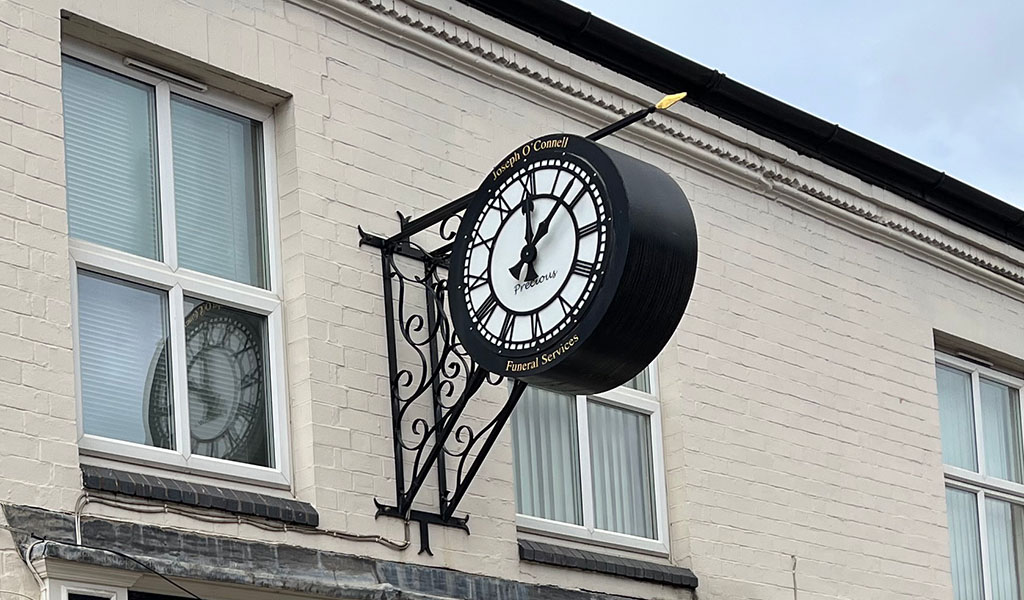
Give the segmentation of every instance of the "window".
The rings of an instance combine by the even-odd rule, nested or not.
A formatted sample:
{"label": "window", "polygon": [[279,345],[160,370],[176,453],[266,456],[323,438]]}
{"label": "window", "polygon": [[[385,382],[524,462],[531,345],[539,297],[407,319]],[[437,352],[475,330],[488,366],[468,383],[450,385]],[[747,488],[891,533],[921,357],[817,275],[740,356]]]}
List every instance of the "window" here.
{"label": "window", "polygon": [[200,91],[127,67],[114,55],[73,42],[66,44],[62,66],[68,211],[75,308],[75,340],[82,451],[107,456],[279,484],[287,483],[281,328],[280,278],[276,270],[273,188],[273,111],[213,90]]}
{"label": "window", "polygon": [[1021,390],[1024,380],[951,356],[940,354],[937,359],[937,384],[941,426],[942,454],[946,478],[946,496],[950,543],[951,569],[956,600],[1021,600],[1024,596],[1024,456],[1022,452]]}
{"label": "window", "polygon": [[667,552],[667,532],[664,502],[664,481],[661,446],[660,408],[654,393],[653,368],[648,368],[624,386],[599,395],[574,397],[532,388],[527,389],[513,414],[512,427],[518,523],[524,530],[584,539],[601,544],[658,552]]}
{"label": "window", "polygon": [[57,579],[49,577],[44,580],[45,583],[42,596],[43,600],[128,600],[128,594],[125,589],[113,586],[81,583]]}

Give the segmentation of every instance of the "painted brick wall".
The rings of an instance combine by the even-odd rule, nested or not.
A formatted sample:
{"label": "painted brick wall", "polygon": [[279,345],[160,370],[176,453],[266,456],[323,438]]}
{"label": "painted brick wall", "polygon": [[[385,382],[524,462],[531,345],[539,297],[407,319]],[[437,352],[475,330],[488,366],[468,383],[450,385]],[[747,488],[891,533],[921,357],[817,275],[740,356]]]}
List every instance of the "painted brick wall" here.
{"label": "painted brick wall", "polygon": [[[187,73],[268,86],[291,95],[277,105],[277,156],[294,496],[317,506],[324,528],[402,539],[402,523],[373,517],[373,499],[394,493],[379,255],[358,245],[357,225],[384,235],[396,230],[395,211],[417,215],[473,188],[512,144],[552,131],[585,132],[615,116],[602,105],[620,106],[658,94],[451,2],[432,1],[423,9],[345,0],[194,0],[5,0],[0,12],[0,500],[71,511],[79,492],[59,67],[62,10],[77,15],[62,26],[117,50],[123,45]],[[934,328],[1022,357],[1022,290],[920,246],[822,198],[889,206],[955,233],[961,242],[1020,255],[856,180],[686,106],[664,128],[630,133],[609,143],[673,173],[693,203],[702,240],[698,277],[690,311],[659,361],[673,563],[691,567],[700,578],[702,599],[950,598],[950,589],[932,344]],[[375,545],[262,531],[250,527],[202,524],[174,515],[140,515],[105,507],[89,511],[162,525],[415,562],[504,577],[646,597],[678,598],[680,591],[517,561],[511,454],[507,435],[499,441],[463,506],[472,516],[473,535],[437,529],[433,536],[434,558],[404,554]],[[35,584],[0,533],[0,588],[34,595]],[[476,419],[495,409],[505,392],[495,388],[472,410]],[[83,18],[136,39],[140,45],[83,26]]]}

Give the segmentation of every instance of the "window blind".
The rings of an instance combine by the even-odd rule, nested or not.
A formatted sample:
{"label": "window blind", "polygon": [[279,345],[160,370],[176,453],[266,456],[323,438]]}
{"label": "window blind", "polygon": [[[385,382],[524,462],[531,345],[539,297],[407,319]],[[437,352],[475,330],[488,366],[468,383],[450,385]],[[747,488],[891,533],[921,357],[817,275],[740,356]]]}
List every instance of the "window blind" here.
{"label": "window blind", "polygon": [[166,296],[161,292],[80,270],[78,274],[78,320],[83,422],[85,433],[125,441],[168,448],[173,446],[171,404],[168,397],[167,364],[168,313]]}
{"label": "window blind", "polygon": [[1024,507],[987,497],[985,503],[986,513],[989,567],[989,577],[991,584],[991,600],[1020,600],[1021,582],[1021,562],[1024,558],[1021,552],[1024,539],[1022,528],[1024,524]]}
{"label": "window blind", "polygon": [[155,98],[153,89],[147,86],[65,57],[62,65],[68,214],[70,234],[74,237],[152,259],[160,259],[160,244],[155,137]]}
{"label": "window blind", "polygon": [[982,600],[983,595],[978,512],[976,494],[948,487],[946,491],[948,524],[950,539],[950,557],[955,600]]}
{"label": "window blind", "polygon": [[974,471],[978,470],[975,448],[975,433],[970,374],[941,365],[940,364],[937,368],[937,381],[943,463]]}
{"label": "window blind", "polygon": [[171,113],[178,256],[179,264],[183,267],[247,284],[266,288],[264,217],[262,213],[262,189],[259,184],[260,126],[251,120],[172,95]]}
{"label": "window blind", "polygon": [[595,526],[599,529],[655,539],[655,523],[650,428],[650,418],[646,415],[597,402],[589,401],[588,412],[595,518]]}
{"label": "window blind", "polygon": [[512,421],[517,508],[519,513],[556,521],[583,525],[576,409],[576,398],[530,387],[525,391],[516,408]]}
{"label": "window blind", "polygon": [[1004,385],[981,378],[980,387],[981,415],[986,474],[1018,483],[1022,483],[1021,430],[1019,403],[1016,391]]}

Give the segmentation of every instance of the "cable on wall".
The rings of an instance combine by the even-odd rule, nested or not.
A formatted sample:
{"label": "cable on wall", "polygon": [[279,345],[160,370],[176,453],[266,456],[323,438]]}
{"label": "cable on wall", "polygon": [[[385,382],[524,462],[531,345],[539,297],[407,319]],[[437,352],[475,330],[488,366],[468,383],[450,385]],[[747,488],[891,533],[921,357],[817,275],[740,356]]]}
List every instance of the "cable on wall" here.
{"label": "cable on wall", "polygon": [[[86,544],[80,542],[73,544],[57,540],[52,540],[38,535],[34,533],[17,530],[3,523],[0,527],[12,533],[26,534],[35,541],[25,551],[24,559],[42,589],[44,584],[32,564],[31,555],[37,545],[42,544],[57,544],[78,547],[110,553],[135,563],[159,577],[196,600],[205,600],[169,578],[144,562],[132,556],[114,549]],[[14,593],[14,592],[1,592],[0,593]],[[15,593],[16,595],[22,596],[24,595]]]}
{"label": "cable on wall", "polygon": [[[128,554],[109,548],[87,544],[82,541],[82,518],[85,507],[89,504],[98,504],[148,514],[167,513],[179,515],[210,523],[233,523],[250,525],[267,531],[288,532],[331,537],[350,541],[378,543],[392,549],[403,550],[411,545],[409,522],[405,522],[405,539],[399,542],[376,535],[364,535],[332,530],[325,530],[294,527],[286,524],[276,525],[239,515],[233,517],[209,515],[201,512],[168,505],[155,505],[149,502],[99,497],[84,492],[76,502],[74,517],[76,543],[72,544],[42,537],[31,532],[26,532],[14,529],[8,524],[0,524],[0,528],[13,533],[26,534],[35,541],[26,549],[23,559],[42,590],[44,584],[31,560],[31,555],[38,545],[51,543],[74,546],[111,553],[134,563],[159,577],[196,600],[205,600],[144,562]],[[37,600],[23,594],[0,590],[0,594],[11,594]]]}
{"label": "cable on wall", "polygon": [[[38,545],[57,544],[64,546],[72,546],[105,552],[119,556],[136,564],[158,576],[163,580],[196,600],[206,600],[174,582],[168,576],[131,555],[114,549],[80,543],[74,544],[43,538],[32,532],[28,532],[16,529],[8,525],[0,525],[0,529],[5,529],[13,533],[25,533],[35,541],[25,552],[25,562],[29,567],[39,584],[39,588],[43,589],[43,582],[32,563],[32,554]],[[0,591],[0,593],[14,594],[18,596],[24,596],[24,594],[18,594],[14,592],[6,592]]]}
{"label": "cable on wall", "polygon": [[99,497],[86,492],[81,495],[76,503],[75,519],[76,539],[81,540],[81,519],[85,506],[89,504],[99,504],[147,514],[166,513],[179,515],[210,523],[246,524],[267,531],[286,533],[290,532],[316,536],[325,536],[348,541],[376,543],[395,550],[404,550],[411,545],[411,539],[409,523],[405,523],[403,541],[397,541],[377,535],[367,534],[357,534],[334,530],[328,530],[294,526],[283,524],[278,525],[258,519],[240,515],[230,516],[211,515],[200,511],[174,506],[164,503],[159,505],[151,502]]}

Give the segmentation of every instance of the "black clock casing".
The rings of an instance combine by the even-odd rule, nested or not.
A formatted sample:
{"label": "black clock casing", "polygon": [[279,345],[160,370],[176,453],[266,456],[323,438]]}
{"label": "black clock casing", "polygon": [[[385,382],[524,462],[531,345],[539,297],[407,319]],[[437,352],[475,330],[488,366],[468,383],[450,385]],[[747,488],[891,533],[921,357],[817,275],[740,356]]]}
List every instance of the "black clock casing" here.
{"label": "black clock casing", "polygon": [[[546,389],[569,394],[588,394],[607,390],[627,382],[653,361],[676,329],[693,289],[697,259],[697,234],[693,215],[684,193],[667,173],[647,163],[575,135],[555,134],[530,141],[507,156],[478,189],[463,216],[450,261],[449,302],[454,328],[469,355],[484,369]],[[493,323],[482,326],[478,297],[468,293],[470,286],[497,285],[511,266],[495,259],[507,224],[519,218],[516,192],[506,200],[497,197],[522,188],[524,200],[530,185],[547,188],[528,177],[532,169],[557,169],[589,186],[599,225],[582,223],[574,216],[560,217],[561,228],[534,242],[536,255],[556,247],[579,256],[584,253],[583,232],[598,237],[599,258],[587,263],[595,266],[584,281],[593,288],[567,310],[566,320],[556,334],[503,342]],[[491,240],[492,251],[482,276],[472,268],[485,262],[471,257],[484,244],[483,221],[506,218]],[[573,193],[558,192],[562,174],[556,174],[550,190],[537,188],[537,198],[545,198],[548,213],[566,209]],[[506,322],[537,324],[539,317],[527,309],[518,312],[501,304]],[[501,203],[511,205],[511,211],[488,215]],[[556,237],[576,234],[574,245]],[[533,229],[543,220],[543,214],[532,217]],[[529,244],[529,228],[522,239]]]}

